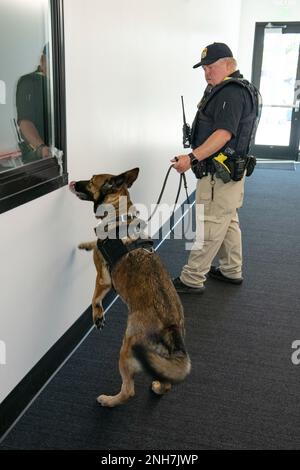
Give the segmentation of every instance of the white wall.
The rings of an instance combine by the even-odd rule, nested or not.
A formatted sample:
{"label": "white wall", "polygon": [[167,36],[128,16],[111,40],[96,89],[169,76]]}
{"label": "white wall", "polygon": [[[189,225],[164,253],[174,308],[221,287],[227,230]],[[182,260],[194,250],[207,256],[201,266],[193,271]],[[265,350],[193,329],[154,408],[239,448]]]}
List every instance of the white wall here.
{"label": "white wall", "polygon": [[237,56],[240,69],[246,78],[251,79],[251,73],[253,49],[254,44],[255,24],[257,22],[271,22],[300,21],[300,0],[242,0],[241,7],[240,30],[238,56]]}
{"label": "white wall", "polygon": [[[205,85],[201,71],[191,69],[199,59],[202,48],[212,41],[228,42],[236,54],[238,44],[240,9],[240,0],[231,0],[231,8],[222,0],[65,0],[68,160],[70,179],[82,179],[99,172],[117,173],[136,166],[141,168],[140,176],[131,192],[133,201],[149,204],[157,198],[170,157],[181,152],[181,118],[180,95],[185,94],[187,116],[191,122]],[[95,222],[90,204],[77,200],[65,187],[48,195],[1,215],[0,222],[1,243],[0,248],[0,340],[6,343],[6,365],[0,365],[0,402],[4,399],[23,377],[74,322],[91,303],[95,274],[90,255],[76,251],[77,242],[92,238]],[[174,202],[177,179],[174,174],[163,202]],[[189,190],[194,190],[195,179],[189,176]]]}
{"label": "white wall", "polygon": [[[148,204],[155,203],[171,156],[182,153],[181,134],[182,120],[180,94],[185,97],[187,119],[191,122],[194,116],[197,104],[205,86],[202,70],[191,67],[200,60],[201,49],[209,43],[215,41],[227,41],[236,53],[238,44],[240,9],[240,0],[231,0],[230,12],[226,3],[221,0],[203,1],[193,0],[112,0],[108,2],[103,0],[65,0],[68,93],[67,98],[68,110],[69,164],[71,177],[75,179],[97,172],[117,172],[137,166],[141,168],[139,179],[133,188],[134,199]],[[174,173],[168,186],[165,201],[174,201],[178,175]],[[189,190],[194,189],[194,179],[192,175],[189,179]],[[230,21],[230,29],[226,26]]]}
{"label": "white wall", "polygon": [[74,322],[90,303],[94,278],[94,271],[89,254],[76,251],[76,246],[81,237],[91,239],[90,229],[93,221],[83,217],[78,212],[77,200],[65,189],[61,189],[16,209],[1,215],[0,224],[1,239],[0,250],[1,265],[0,270],[0,284],[1,288],[0,305],[0,340],[4,341],[6,346],[6,365],[0,365],[0,402],[33,366]]}

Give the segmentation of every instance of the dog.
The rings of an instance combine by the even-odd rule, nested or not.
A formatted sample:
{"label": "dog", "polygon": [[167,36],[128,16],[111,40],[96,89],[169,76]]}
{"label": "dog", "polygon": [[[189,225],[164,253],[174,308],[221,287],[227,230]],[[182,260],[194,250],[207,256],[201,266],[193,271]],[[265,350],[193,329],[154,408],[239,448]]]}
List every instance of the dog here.
{"label": "dog", "polygon": [[[127,253],[110,269],[107,260],[99,249],[96,242],[86,242],[79,245],[79,249],[93,250],[93,258],[97,273],[95,289],[92,301],[93,321],[97,327],[101,327],[104,319],[102,300],[112,287],[128,306],[128,321],[120,352],[119,367],[122,383],[120,392],[113,396],[101,395],[96,399],[102,406],[111,407],[122,404],[135,395],[134,384],[134,375],[143,369],[152,376],[152,391],[159,396],[168,392],[172,385],[183,381],[191,370],[191,362],[185,347],[184,338],[185,332],[183,307],[170,278],[157,253],[152,249],[139,247]],[[79,199],[93,202],[95,215],[105,205],[111,204],[117,211],[113,224],[115,228],[120,228],[121,218],[128,228],[130,221],[137,216],[128,213],[133,206],[128,191],[138,176],[139,168],[135,168],[118,175],[104,174],[95,175],[88,181],[74,181],[69,184],[70,189]],[[120,214],[119,200],[123,195],[127,201],[124,214]],[[128,235],[122,241],[126,247],[132,242],[133,237]]]}

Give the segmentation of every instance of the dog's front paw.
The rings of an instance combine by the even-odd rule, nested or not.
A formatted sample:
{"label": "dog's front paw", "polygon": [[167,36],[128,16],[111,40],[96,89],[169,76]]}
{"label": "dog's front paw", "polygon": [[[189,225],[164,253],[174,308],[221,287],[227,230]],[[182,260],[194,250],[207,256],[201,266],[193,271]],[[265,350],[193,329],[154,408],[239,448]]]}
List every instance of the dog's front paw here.
{"label": "dog's front paw", "polygon": [[92,250],[96,247],[96,242],[92,241],[94,242],[83,242],[78,245],[78,248],[81,250],[91,251]]}
{"label": "dog's front paw", "polygon": [[99,307],[93,307],[93,321],[97,329],[103,329],[103,328],[105,324],[105,316],[103,312],[103,309]]}

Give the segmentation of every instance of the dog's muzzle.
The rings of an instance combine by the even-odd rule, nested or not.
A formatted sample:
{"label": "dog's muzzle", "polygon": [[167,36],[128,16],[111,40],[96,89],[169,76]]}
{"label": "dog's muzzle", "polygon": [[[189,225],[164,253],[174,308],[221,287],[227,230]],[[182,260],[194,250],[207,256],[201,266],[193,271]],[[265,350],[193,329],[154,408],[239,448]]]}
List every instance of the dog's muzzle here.
{"label": "dog's muzzle", "polygon": [[79,199],[84,200],[91,200],[87,194],[77,189],[76,190],[77,184],[75,181],[71,181],[69,184],[69,190],[79,198]]}

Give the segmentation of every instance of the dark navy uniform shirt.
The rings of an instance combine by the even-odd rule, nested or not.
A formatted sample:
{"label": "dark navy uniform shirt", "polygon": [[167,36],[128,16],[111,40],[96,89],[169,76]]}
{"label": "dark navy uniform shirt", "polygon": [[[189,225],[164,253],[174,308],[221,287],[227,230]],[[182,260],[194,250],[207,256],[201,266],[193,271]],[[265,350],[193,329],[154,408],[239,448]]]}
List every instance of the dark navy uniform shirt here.
{"label": "dark navy uniform shirt", "polygon": [[49,134],[48,123],[48,113],[47,90],[47,77],[37,70],[35,72],[22,76],[19,80],[17,85],[16,102],[18,123],[22,120],[28,120],[32,122],[38,131],[40,136],[45,143],[49,145],[48,138]]}
{"label": "dark navy uniform shirt", "polygon": [[[198,110],[192,128],[192,148],[194,149],[200,145],[215,131],[219,129],[224,129],[232,133],[232,139],[225,145],[234,147],[235,138],[238,132],[241,119],[249,115],[252,110],[252,100],[248,91],[238,84],[233,82],[226,85],[211,98],[204,109],[203,116]],[[235,71],[230,77],[243,78],[239,71]]]}

